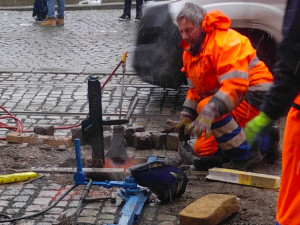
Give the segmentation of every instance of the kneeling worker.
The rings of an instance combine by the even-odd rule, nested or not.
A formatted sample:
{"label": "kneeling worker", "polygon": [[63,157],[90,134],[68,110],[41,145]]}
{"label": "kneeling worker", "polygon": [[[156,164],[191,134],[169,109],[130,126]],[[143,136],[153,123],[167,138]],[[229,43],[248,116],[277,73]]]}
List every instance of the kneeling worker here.
{"label": "kneeling worker", "polygon": [[218,152],[225,153],[231,160],[229,167],[244,170],[261,161],[263,157],[260,151],[271,151],[269,135],[265,139],[263,145],[250,148],[247,142],[243,129],[246,123],[259,113],[259,107],[265,94],[270,88],[273,82],[273,77],[265,64],[259,60],[248,38],[229,28],[232,21],[225,14],[218,10],[207,12],[202,8],[192,3],[186,3],[177,16],[178,27],[183,39],[180,45],[183,49],[183,66],[182,70],[186,75],[189,87],[180,117],[181,117],[180,128],[185,128],[186,133],[193,133],[197,135],[197,139],[193,147],[193,154],[197,156],[195,160],[214,156]]}

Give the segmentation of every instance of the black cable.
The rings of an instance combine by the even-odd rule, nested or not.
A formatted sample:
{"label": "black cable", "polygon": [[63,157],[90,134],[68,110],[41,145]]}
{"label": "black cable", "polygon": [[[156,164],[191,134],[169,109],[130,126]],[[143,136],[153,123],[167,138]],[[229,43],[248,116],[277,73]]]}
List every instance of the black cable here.
{"label": "black cable", "polygon": [[27,219],[33,217],[38,216],[48,211],[58,204],[62,199],[76,187],[79,185],[75,184],[66,192],[52,205],[44,210],[40,212],[25,216],[14,218],[4,220],[0,220],[0,223],[11,222],[12,222],[23,219]]}

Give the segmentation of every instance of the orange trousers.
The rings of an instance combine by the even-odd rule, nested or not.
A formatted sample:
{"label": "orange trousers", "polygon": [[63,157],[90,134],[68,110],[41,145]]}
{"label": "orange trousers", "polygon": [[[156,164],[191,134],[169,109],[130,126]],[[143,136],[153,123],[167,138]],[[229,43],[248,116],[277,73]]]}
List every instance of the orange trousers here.
{"label": "orange trousers", "polygon": [[[204,131],[201,136],[197,138],[197,139],[193,147],[194,153],[195,155],[200,156],[213,156],[218,149],[218,144],[214,137],[212,133],[210,135],[207,139],[206,136],[205,138]],[[258,115],[259,111],[258,109],[248,103],[244,100],[245,101],[242,101],[240,105],[231,112],[231,115],[236,122],[243,128],[244,128],[247,122],[257,115]],[[212,97],[208,97],[201,101],[198,105],[197,112],[198,110],[198,114],[211,98]]]}
{"label": "orange trousers", "polygon": [[[276,219],[280,225],[300,225],[300,110],[292,107],[289,112],[287,118],[285,130],[283,146],[282,155],[282,171],[281,182],[277,204],[277,210]],[[299,93],[295,101],[295,102],[300,105],[300,95]]]}

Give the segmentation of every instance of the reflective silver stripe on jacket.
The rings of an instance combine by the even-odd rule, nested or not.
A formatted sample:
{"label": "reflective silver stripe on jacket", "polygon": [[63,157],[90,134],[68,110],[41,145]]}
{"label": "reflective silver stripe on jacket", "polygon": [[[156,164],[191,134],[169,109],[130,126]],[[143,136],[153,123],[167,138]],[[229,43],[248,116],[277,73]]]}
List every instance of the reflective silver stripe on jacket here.
{"label": "reflective silver stripe on jacket", "polygon": [[253,86],[249,86],[248,90],[251,91],[267,91],[272,87],[273,83],[261,83]]}
{"label": "reflective silver stripe on jacket", "polygon": [[[220,148],[225,151],[228,150],[239,147],[246,139],[243,129],[241,129],[241,132],[237,134],[231,139],[224,143],[219,143]],[[232,134],[232,136],[233,136],[232,132],[238,128],[239,126],[236,121],[232,118],[230,122],[223,126],[212,130],[213,135],[217,138],[221,137],[226,134]]]}
{"label": "reflective silver stripe on jacket", "polygon": [[187,99],[186,98],[183,104],[183,106],[188,107],[195,110],[196,111],[197,111],[197,107],[198,103],[194,101]]}
{"label": "reflective silver stripe on jacket", "polygon": [[225,80],[234,78],[238,78],[249,79],[249,75],[248,72],[246,72],[234,70],[234,71],[229,72],[222,75],[218,78],[219,83],[220,83]]}
{"label": "reflective silver stripe on jacket", "polygon": [[219,91],[215,94],[215,98],[216,97],[223,102],[226,106],[229,112],[231,112],[235,107],[232,102],[230,98],[227,94],[223,94],[225,93],[221,91]]}
{"label": "reflective silver stripe on jacket", "polygon": [[189,87],[192,88],[194,88],[194,86],[191,80],[192,79],[187,78],[187,82]]}
{"label": "reflective silver stripe on jacket", "polygon": [[255,56],[251,61],[249,64],[248,71],[249,71],[259,63],[259,59],[256,54]]}

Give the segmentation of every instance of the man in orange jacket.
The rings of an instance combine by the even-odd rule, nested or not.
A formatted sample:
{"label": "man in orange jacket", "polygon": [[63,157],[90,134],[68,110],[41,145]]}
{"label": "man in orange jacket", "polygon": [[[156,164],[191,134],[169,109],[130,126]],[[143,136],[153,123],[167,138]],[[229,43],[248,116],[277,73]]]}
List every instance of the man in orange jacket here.
{"label": "man in orange jacket", "polygon": [[220,150],[230,157],[232,168],[241,169],[247,169],[254,164],[260,162],[263,156],[258,149],[268,150],[268,143],[250,148],[246,140],[243,128],[247,122],[259,113],[258,109],[262,101],[264,95],[270,88],[273,82],[273,76],[263,62],[258,59],[256,51],[252,46],[248,38],[229,28],[231,21],[225,14],[218,10],[207,12],[202,8],[192,3],[186,3],[177,16],[178,27],[183,39],[180,45],[183,49],[183,66],[182,70],[186,75],[189,86],[181,114],[181,122],[178,127],[184,127],[187,133],[191,132],[197,135],[197,139],[193,147],[193,154],[199,158],[214,156],[217,151]]}

